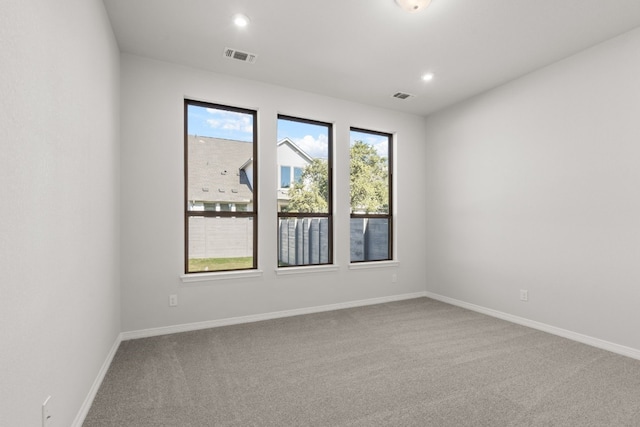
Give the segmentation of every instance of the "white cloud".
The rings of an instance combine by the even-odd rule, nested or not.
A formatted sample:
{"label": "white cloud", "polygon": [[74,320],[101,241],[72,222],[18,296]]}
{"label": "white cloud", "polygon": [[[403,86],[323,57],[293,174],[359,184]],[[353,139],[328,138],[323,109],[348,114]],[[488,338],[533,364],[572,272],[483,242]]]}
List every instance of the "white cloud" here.
{"label": "white cloud", "polygon": [[240,132],[244,134],[251,134],[253,130],[252,116],[246,114],[229,111],[220,110],[208,108],[207,110],[213,117],[206,120],[207,124],[214,129],[235,132]]}
{"label": "white cloud", "polygon": [[311,135],[307,135],[302,138],[297,138],[291,140],[297,145],[310,156],[314,158],[328,158],[328,138],[326,134],[321,134],[316,138]]}
{"label": "white cloud", "polygon": [[388,145],[386,140],[382,141],[378,141],[372,144],[371,144],[376,150],[379,156],[387,158],[388,156]]}

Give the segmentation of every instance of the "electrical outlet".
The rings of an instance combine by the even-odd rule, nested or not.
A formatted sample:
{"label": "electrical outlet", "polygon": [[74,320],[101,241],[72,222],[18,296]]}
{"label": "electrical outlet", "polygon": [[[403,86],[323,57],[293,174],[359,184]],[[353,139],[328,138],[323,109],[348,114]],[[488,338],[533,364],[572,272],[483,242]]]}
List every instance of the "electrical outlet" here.
{"label": "electrical outlet", "polygon": [[172,307],[178,306],[178,297],[176,294],[172,294],[170,295],[169,296],[169,306]]}
{"label": "electrical outlet", "polygon": [[523,301],[528,301],[528,290],[522,290],[521,288],[520,293],[520,300]]}
{"label": "electrical outlet", "polygon": [[51,407],[50,403],[51,401],[51,396],[48,396],[42,405],[42,427],[48,427],[52,426],[52,422]]}
{"label": "electrical outlet", "polygon": [[396,283],[397,281],[397,274],[393,273],[391,279],[392,279],[392,283]]}

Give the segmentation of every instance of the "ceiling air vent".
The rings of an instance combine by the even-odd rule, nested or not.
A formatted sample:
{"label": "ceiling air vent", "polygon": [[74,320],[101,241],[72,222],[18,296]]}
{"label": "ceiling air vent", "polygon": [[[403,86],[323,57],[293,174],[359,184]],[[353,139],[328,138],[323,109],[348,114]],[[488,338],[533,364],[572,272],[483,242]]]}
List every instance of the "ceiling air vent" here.
{"label": "ceiling air vent", "polygon": [[401,92],[398,92],[393,95],[392,96],[392,97],[397,98],[403,100],[410,98],[412,98],[415,96],[410,94]]}
{"label": "ceiling air vent", "polygon": [[257,55],[252,53],[245,52],[230,48],[225,48],[223,55],[226,58],[238,60],[244,62],[253,63],[257,60]]}

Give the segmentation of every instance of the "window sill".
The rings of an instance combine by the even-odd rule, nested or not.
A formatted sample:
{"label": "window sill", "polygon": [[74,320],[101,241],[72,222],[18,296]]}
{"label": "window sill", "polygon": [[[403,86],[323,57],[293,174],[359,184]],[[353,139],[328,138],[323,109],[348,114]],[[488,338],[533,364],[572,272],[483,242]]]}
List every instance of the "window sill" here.
{"label": "window sill", "polygon": [[180,276],[182,283],[186,284],[213,281],[257,277],[261,277],[263,273],[261,270],[247,270],[245,271],[236,271],[214,272],[202,273],[184,274]]}
{"label": "window sill", "polygon": [[298,274],[321,273],[326,272],[335,271],[339,270],[339,266],[334,264],[329,265],[323,265],[307,266],[293,267],[277,268],[275,269],[276,275],[293,275]]}
{"label": "window sill", "polygon": [[390,260],[388,261],[376,261],[366,262],[350,263],[348,267],[350,270],[369,269],[374,268],[378,268],[399,267],[399,261],[395,260]]}

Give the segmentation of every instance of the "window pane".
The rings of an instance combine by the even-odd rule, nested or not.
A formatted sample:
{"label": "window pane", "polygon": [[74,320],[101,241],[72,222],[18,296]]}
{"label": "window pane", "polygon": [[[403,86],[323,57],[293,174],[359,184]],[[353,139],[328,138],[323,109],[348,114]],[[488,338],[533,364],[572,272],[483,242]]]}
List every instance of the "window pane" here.
{"label": "window pane", "polygon": [[[329,181],[328,177],[329,169],[328,163],[329,151],[330,125],[326,125],[297,120],[291,120],[280,117],[278,123],[277,162],[281,169],[281,177],[286,176],[282,166],[293,168],[294,178],[292,183],[290,170],[286,174],[290,185],[287,191],[278,190],[278,207],[280,212],[321,213],[329,213]],[[286,188],[282,184],[279,188]]]}
{"label": "window pane", "polygon": [[286,266],[319,264],[325,264],[329,262],[329,219],[325,217],[309,218],[279,217],[278,238],[279,249],[278,258],[278,265],[281,267]]}
{"label": "window pane", "polygon": [[188,150],[188,170],[187,209],[197,211],[233,211],[232,206],[239,204],[249,205],[253,203],[253,115],[213,108],[207,108],[195,105],[188,105],[188,134],[187,138]]}
{"label": "window pane", "polygon": [[185,273],[194,273],[212,271],[221,271],[257,268],[257,211],[254,201],[256,194],[256,134],[254,128],[257,115],[255,111],[185,100],[185,165],[186,169],[185,200]]}
{"label": "window pane", "polygon": [[385,260],[390,259],[389,252],[389,220],[386,218],[351,218],[350,222],[351,262],[362,261],[368,261]]}
{"label": "window pane", "polygon": [[290,187],[291,179],[290,173],[291,169],[289,166],[281,166],[280,168],[281,180],[280,187],[283,188],[288,188]]}
{"label": "window pane", "polygon": [[351,213],[385,214],[389,213],[389,148],[390,136],[351,130],[351,137],[350,151],[351,171],[350,187],[351,201]]}
{"label": "window pane", "polygon": [[352,262],[388,260],[392,259],[391,240],[392,220],[391,177],[392,135],[377,132],[358,129],[351,129],[350,140],[350,204],[351,211],[350,232],[350,258]]}
{"label": "window pane", "polygon": [[189,253],[188,272],[198,272],[243,269],[249,269],[254,268],[253,261],[253,218],[215,217],[188,217]]}

